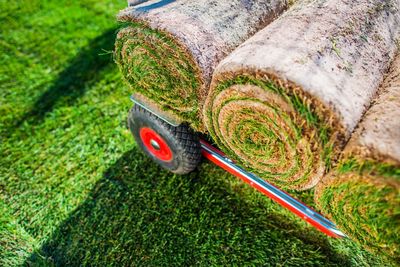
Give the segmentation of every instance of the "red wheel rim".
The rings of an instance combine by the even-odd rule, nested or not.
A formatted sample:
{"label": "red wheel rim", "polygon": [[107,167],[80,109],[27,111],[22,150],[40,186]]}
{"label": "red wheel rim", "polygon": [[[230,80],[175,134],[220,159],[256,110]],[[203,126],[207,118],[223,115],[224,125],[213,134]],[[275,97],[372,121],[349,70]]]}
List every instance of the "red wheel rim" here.
{"label": "red wheel rim", "polygon": [[146,127],[144,127],[140,129],[140,136],[142,141],[144,145],[152,155],[153,155],[158,159],[162,160],[163,161],[171,161],[172,159],[172,152],[168,145],[163,138],[150,128]]}

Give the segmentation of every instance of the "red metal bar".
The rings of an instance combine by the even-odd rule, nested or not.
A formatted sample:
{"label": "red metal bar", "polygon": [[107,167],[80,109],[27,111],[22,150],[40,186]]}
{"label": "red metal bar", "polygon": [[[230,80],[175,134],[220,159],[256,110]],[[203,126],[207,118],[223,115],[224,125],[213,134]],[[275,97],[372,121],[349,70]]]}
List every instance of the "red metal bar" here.
{"label": "red metal bar", "polygon": [[[311,216],[306,213],[302,212],[291,205],[283,199],[277,196],[269,191],[264,187],[253,181],[240,172],[231,167],[231,166],[222,160],[216,157],[210,150],[214,152],[223,157],[226,157],[223,153],[202,140],[201,142],[203,147],[202,153],[204,157],[223,169],[232,174],[259,191],[276,202],[282,206],[286,208],[296,215],[327,235],[336,238],[341,238],[346,236],[338,230],[334,226],[334,228],[325,225],[311,215]],[[303,205],[309,210],[313,213],[317,214],[322,217],[319,213],[308,207],[303,203],[297,200],[295,200]],[[289,194],[281,190],[275,186],[267,183],[272,187],[289,196],[293,199]],[[324,218],[328,222],[333,225],[333,224]],[[204,147],[209,148],[204,150]]]}

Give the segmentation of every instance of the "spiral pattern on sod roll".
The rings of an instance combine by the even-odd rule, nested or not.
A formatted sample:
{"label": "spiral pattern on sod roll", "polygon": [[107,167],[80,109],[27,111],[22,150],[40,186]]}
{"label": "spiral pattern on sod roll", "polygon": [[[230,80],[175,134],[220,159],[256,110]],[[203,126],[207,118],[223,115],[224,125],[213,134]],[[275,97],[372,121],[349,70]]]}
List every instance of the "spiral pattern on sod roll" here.
{"label": "spiral pattern on sod roll", "polygon": [[199,128],[200,124],[199,115],[198,91],[202,83],[200,72],[193,60],[191,56],[180,43],[167,33],[153,29],[143,23],[134,22],[127,27],[122,29],[118,34],[115,47],[115,59],[119,67],[124,78],[133,90],[133,92],[140,94],[155,102],[162,109],[171,112],[183,121],[191,123],[194,128]]}
{"label": "spiral pattern on sod roll", "polygon": [[259,176],[285,189],[307,189],[313,187],[321,178],[332,157],[334,140],[337,135],[332,134],[331,127],[328,122],[321,120],[311,101],[307,102],[307,98],[302,95],[294,93],[290,94],[284,89],[286,85],[265,75],[258,77],[250,75],[231,75],[233,76],[223,75],[213,85],[214,87],[208,97],[204,112],[207,129],[219,147],[239,164]]}
{"label": "spiral pattern on sod roll", "polygon": [[[396,261],[400,261],[400,243],[399,239],[400,229],[400,168],[388,167],[378,163],[364,162],[364,166],[350,161],[347,161],[339,170],[332,173],[323,180],[316,188],[315,198],[318,205],[324,214],[330,217],[338,226],[342,230],[352,239],[372,251],[388,256]],[[379,169],[386,169],[385,173],[379,172]]]}

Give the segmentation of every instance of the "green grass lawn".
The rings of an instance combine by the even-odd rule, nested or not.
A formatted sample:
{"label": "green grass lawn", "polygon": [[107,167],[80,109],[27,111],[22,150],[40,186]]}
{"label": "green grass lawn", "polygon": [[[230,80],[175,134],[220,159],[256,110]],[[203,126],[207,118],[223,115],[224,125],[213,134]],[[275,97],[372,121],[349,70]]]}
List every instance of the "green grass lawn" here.
{"label": "green grass lawn", "polygon": [[[329,239],[255,191],[211,164],[205,163],[195,172],[185,176],[173,175],[157,167],[138,150],[126,127],[126,115],[130,106],[129,93],[111,57],[116,30],[115,13],[126,5],[125,0],[103,1],[90,0],[72,1],[41,1],[37,0],[11,1],[0,0],[0,135],[0,266],[70,266],[83,265],[104,266],[145,265],[149,266],[170,265],[273,265],[298,266],[305,265],[356,266],[387,265],[384,259],[360,249],[350,241]],[[300,195],[305,201],[311,202],[312,192],[307,192]]]}

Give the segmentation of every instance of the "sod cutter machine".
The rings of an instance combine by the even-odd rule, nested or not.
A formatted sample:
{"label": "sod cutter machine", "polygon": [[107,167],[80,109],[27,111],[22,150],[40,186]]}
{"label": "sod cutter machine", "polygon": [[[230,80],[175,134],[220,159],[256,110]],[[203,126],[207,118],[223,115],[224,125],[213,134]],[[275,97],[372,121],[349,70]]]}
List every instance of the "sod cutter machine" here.
{"label": "sod cutter machine", "polygon": [[203,139],[188,126],[174,121],[159,114],[134,96],[130,96],[135,105],[130,111],[128,117],[128,125],[137,143],[148,157],[164,168],[174,173],[181,174],[185,174],[192,171],[197,167],[201,160],[202,156],[235,176],[284,207],[322,232],[331,237],[340,238],[347,237],[333,223],[306,205],[275,186],[238,166],[223,153]]}

